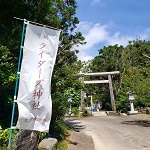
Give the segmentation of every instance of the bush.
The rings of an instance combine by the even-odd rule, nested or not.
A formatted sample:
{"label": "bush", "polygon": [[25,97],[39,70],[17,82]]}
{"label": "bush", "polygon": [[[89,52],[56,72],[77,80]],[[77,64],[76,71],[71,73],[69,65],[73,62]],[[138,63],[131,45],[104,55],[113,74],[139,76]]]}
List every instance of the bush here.
{"label": "bush", "polygon": [[84,109],[82,113],[82,116],[87,117],[90,115],[89,111],[85,109]]}
{"label": "bush", "polygon": [[57,146],[57,150],[68,150],[68,146],[66,142],[58,142]]}
{"label": "bush", "polygon": [[77,117],[79,116],[79,109],[77,107],[73,107],[75,108],[72,108],[72,112],[76,118]]}
{"label": "bush", "polygon": [[68,134],[67,131],[71,128],[65,124],[63,120],[57,120],[54,124],[53,122],[51,126],[50,124],[50,129],[49,134],[52,135],[58,135],[60,137],[59,141],[63,139],[65,139],[66,134]]}
{"label": "bush", "polygon": [[[8,128],[4,130],[0,129],[0,148],[1,150],[3,146],[4,147],[6,148],[6,145],[8,141],[10,133],[10,129]],[[14,129],[12,131],[12,139],[14,139],[16,134],[17,134],[18,131]]]}
{"label": "bush", "polygon": [[121,111],[121,113],[127,113],[128,110],[125,108],[124,107]]}

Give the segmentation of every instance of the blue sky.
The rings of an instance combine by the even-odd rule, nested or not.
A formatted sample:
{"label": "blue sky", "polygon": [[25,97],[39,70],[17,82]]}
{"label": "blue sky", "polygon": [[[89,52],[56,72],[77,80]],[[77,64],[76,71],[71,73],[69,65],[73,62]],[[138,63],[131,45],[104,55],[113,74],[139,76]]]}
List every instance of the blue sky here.
{"label": "blue sky", "polygon": [[143,40],[150,40],[150,0],[76,0],[78,6],[76,15],[80,21],[80,23],[77,30],[81,31],[86,40],[87,44],[83,46],[79,46],[80,51],[78,55],[78,58],[82,60],[88,60],[98,55],[98,51],[99,49],[109,45],[114,45],[116,44],[125,46],[127,45],[129,40],[134,40],[137,38]]}

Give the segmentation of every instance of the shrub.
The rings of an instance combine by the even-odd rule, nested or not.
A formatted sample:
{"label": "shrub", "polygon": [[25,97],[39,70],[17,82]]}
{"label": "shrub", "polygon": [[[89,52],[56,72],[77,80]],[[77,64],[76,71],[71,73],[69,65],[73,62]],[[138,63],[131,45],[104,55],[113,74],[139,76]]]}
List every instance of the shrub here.
{"label": "shrub", "polygon": [[57,150],[68,150],[68,146],[67,143],[62,141],[63,142],[58,142],[57,146]]}
{"label": "shrub", "polygon": [[76,118],[77,117],[79,116],[79,109],[77,107],[73,107],[75,108],[72,108],[72,112]]}
{"label": "shrub", "polygon": [[[8,128],[4,130],[0,129],[0,149],[2,149],[2,147],[6,147],[6,143],[7,143],[9,138],[10,130],[9,128]],[[14,129],[12,131],[12,138],[13,140],[18,131]]]}
{"label": "shrub", "polygon": [[65,124],[63,120],[57,120],[54,125],[53,123],[50,127],[50,129],[49,134],[53,135],[57,135],[59,138],[60,136],[59,141],[65,138],[66,134],[68,134],[67,131],[71,128]]}
{"label": "shrub", "polygon": [[85,109],[84,109],[82,113],[82,116],[87,117],[90,115],[89,111]]}

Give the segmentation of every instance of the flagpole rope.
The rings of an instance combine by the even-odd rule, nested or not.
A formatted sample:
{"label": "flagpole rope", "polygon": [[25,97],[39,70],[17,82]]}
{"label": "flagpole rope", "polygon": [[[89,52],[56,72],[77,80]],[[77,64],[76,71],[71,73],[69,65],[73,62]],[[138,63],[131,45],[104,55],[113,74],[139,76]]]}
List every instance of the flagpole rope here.
{"label": "flagpole rope", "polygon": [[[49,26],[35,22],[27,20],[26,21],[36,25],[38,25],[52,29],[60,31],[62,31],[62,29],[60,29]],[[15,17],[13,18],[19,20],[25,20],[20,18]]]}
{"label": "flagpole rope", "polygon": [[[14,119],[15,107],[16,103],[15,105],[16,101],[18,88],[18,82],[19,74],[17,73],[16,76],[16,82],[14,95],[14,99],[12,111],[11,123],[10,130],[9,140],[7,149],[10,150],[11,141],[12,135],[12,128]],[[24,41],[25,27],[26,23],[26,19],[22,19],[24,20],[22,31],[21,43],[20,50],[19,59],[18,63],[18,67],[17,72],[19,72],[20,72],[21,61],[22,55],[22,46]]]}

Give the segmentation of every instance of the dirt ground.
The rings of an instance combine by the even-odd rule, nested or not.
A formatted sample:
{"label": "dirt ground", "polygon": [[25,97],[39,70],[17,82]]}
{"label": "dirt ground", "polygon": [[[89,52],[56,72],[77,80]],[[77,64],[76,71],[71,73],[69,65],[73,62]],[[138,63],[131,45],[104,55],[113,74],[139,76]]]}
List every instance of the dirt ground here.
{"label": "dirt ground", "polygon": [[67,118],[67,119],[75,128],[75,132],[72,132],[71,137],[72,141],[77,143],[71,144],[69,144],[69,150],[150,150],[150,115],[145,114],[125,115],[127,116],[120,115],[122,116],[112,115],[104,115],[104,112],[96,112],[94,116],[89,117],[85,118]]}

